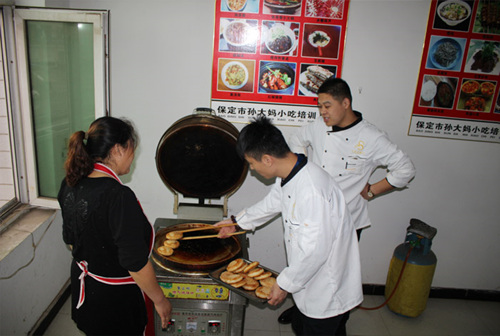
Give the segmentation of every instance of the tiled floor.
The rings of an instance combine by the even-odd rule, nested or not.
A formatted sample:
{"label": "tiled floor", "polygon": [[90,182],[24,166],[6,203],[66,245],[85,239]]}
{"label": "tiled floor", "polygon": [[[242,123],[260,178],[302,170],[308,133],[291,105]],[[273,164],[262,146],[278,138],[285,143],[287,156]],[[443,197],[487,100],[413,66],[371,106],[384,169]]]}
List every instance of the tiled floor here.
{"label": "tiled floor", "polygon": [[[445,336],[500,335],[500,302],[495,302],[443,299],[428,299],[427,308],[419,317],[413,318],[402,317],[393,313],[386,307],[371,311],[357,309],[353,311],[347,325],[349,335],[412,336]],[[246,312],[244,336],[294,336],[290,325],[278,325],[277,318],[281,312],[291,305],[291,301],[287,300],[281,307],[273,309],[268,307],[261,308],[253,305],[247,307]],[[70,309],[68,300],[47,330],[45,335],[54,336],[84,336],[76,327],[70,317]],[[366,295],[362,307],[375,307],[384,302],[384,296],[374,296]]]}

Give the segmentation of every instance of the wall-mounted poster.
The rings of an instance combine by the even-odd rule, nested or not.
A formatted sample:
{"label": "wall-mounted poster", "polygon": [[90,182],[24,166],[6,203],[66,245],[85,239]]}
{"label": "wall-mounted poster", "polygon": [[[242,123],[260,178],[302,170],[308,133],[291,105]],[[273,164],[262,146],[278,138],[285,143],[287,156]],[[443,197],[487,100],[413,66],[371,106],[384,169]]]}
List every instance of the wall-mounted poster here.
{"label": "wall-mounted poster", "polygon": [[432,0],[425,42],[409,131],[409,135],[490,142],[500,142],[500,0],[490,0],[469,1],[463,0]]}
{"label": "wall-mounted poster", "polygon": [[315,120],[318,115],[317,104],[317,89],[330,76],[341,76],[349,0],[216,0],[211,105],[218,115],[232,122],[247,122],[260,115],[264,115],[281,125],[301,125]]}

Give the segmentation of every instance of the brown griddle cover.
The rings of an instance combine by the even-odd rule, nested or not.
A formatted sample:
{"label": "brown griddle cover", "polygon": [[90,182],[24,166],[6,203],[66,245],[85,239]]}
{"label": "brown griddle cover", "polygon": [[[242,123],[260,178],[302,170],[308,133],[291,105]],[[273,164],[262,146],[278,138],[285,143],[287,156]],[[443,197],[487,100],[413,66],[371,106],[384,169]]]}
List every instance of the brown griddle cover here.
{"label": "brown griddle cover", "polygon": [[170,188],[187,197],[200,198],[219,198],[234,191],[243,183],[248,170],[247,165],[238,155],[236,151],[236,143],[239,132],[231,123],[219,117],[211,115],[198,115],[194,114],[176,121],[164,134],[157,147],[156,158],[157,169],[164,183]]}

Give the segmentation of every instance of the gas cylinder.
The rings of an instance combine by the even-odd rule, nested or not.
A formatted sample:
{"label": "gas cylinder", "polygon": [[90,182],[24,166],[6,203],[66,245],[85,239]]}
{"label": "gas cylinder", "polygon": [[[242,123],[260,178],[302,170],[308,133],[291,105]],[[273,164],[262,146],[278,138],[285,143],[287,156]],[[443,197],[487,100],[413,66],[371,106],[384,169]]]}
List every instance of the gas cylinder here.
{"label": "gas cylinder", "polygon": [[425,310],[431,287],[433,277],[437,263],[437,258],[431,249],[432,240],[437,232],[436,229],[417,219],[412,218],[406,234],[405,242],[397,246],[394,251],[390,264],[388,272],[385,290],[385,297],[388,302],[388,308],[393,312],[400,315],[410,317],[417,317]]}

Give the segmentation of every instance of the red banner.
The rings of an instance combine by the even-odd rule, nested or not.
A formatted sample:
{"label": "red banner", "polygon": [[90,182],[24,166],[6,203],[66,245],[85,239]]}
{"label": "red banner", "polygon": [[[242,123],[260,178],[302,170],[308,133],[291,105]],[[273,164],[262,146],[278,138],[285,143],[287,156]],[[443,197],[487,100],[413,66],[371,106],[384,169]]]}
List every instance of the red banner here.
{"label": "red banner", "polygon": [[493,142],[500,142],[500,84],[500,1],[485,0],[475,1],[447,0],[433,0],[431,4],[427,30],[417,85],[409,134],[413,135]]}
{"label": "red banner", "polygon": [[279,124],[293,125],[315,120],[317,113],[317,89],[327,78],[333,76],[340,77],[344,50],[349,0],[216,0],[216,7],[212,84],[212,107],[218,115],[234,122],[245,122],[262,113]]}

